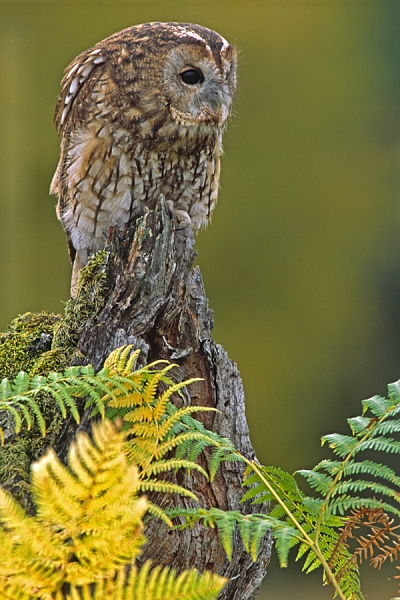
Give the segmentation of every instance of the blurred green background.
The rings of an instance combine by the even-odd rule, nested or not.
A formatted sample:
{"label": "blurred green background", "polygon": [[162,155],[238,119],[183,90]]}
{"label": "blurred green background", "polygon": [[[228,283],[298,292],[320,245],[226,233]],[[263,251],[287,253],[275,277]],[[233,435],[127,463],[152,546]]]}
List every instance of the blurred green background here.
{"label": "blurred green background", "polygon": [[[321,434],[346,430],[345,418],[359,414],[361,399],[386,391],[386,384],[400,377],[400,215],[399,182],[400,2],[263,0],[91,1],[8,1],[0,2],[0,196],[1,286],[0,329],[20,312],[48,309],[59,313],[68,297],[70,269],[63,232],[54,215],[55,199],[47,193],[58,158],[59,141],[53,126],[53,113],[63,70],[76,55],[103,38],[127,26],[151,20],[193,21],[217,30],[240,49],[239,84],[235,113],[226,134],[220,198],[211,227],[197,237],[198,260],[215,319],[215,338],[237,363],[244,381],[251,437],[260,461],[290,470],[313,467],[324,455],[319,442]],[[320,573],[306,578],[296,568],[279,571],[274,558],[260,599],[329,599],[332,593],[320,585]],[[367,578],[364,592],[369,600],[383,600],[396,594],[393,568]]]}

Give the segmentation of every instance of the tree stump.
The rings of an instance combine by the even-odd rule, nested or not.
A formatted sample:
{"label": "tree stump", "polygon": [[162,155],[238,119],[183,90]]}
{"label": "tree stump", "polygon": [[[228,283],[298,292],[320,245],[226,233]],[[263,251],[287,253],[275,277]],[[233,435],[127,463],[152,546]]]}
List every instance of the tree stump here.
{"label": "tree stump", "polygon": [[[166,359],[179,365],[174,374],[181,380],[197,377],[203,379],[186,387],[184,403],[217,408],[219,412],[200,413],[199,418],[207,428],[231,439],[237,449],[249,459],[255,456],[250,440],[245,414],[243,386],[236,364],[230,360],[223,348],[212,340],[213,317],[208,305],[199,268],[191,269],[195,257],[193,232],[189,227],[178,231],[161,198],[154,210],[150,210],[123,236],[114,231],[107,247],[107,285],[104,308],[86,322],[81,333],[78,348],[84,356],[84,361],[99,369],[111,351],[124,344],[133,344],[141,349],[140,362],[147,363],[157,359]],[[200,572],[206,568],[230,579],[220,596],[221,600],[250,600],[256,596],[265,573],[271,552],[272,538],[268,534],[261,546],[258,559],[255,563],[244,550],[239,537],[235,533],[232,563],[228,562],[215,530],[196,525],[192,530],[170,531],[156,519],[152,519],[146,529],[147,542],[140,561],[150,559],[160,565],[167,565],[180,570],[196,567]],[[227,462],[221,465],[214,481],[210,484],[200,473],[176,474],[177,481],[194,492],[198,498],[201,506],[248,512],[260,512],[260,505],[253,507],[247,503],[240,505],[242,494],[243,464]],[[170,495],[154,494],[149,498],[164,508],[174,505],[194,507],[193,500]],[[78,426],[70,419],[54,448],[64,457]],[[85,414],[80,427],[90,431],[89,415]],[[206,451],[200,458],[207,470],[208,455]]]}

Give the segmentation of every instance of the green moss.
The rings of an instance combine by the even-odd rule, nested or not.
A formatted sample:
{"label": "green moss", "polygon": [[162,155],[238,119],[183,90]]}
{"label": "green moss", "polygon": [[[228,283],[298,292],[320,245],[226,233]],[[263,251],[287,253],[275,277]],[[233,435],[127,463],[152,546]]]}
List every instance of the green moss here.
{"label": "green moss", "polygon": [[29,437],[22,436],[2,448],[0,452],[0,475],[2,487],[13,493],[16,500],[27,508],[29,505],[29,488],[30,468],[31,460],[30,451],[32,447],[32,442]]}
{"label": "green moss", "polygon": [[[62,319],[61,315],[46,312],[38,313],[28,312],[14,319],[6,332],[0,334],[0,378],[6,378],[12,379],[22,370],[31,375],[42,374],[54,369],[40,366],[44,356],[48,355],[52,343],[54,328]],[[6,433],[7,443],[0,449],[0,479],[2,486],[11,491],[22,504],[29,508],[29,484],[30,466],[43,452],[50,442],[50,438],[43,439],[39,429],[35,426],[29,431],[24,430],[17,437],[14,432],[14,424],[7,411],[2,411],[0,424]],[[48,398],[42,398],[37,402],[44,414],[50,436],[54,438],[54,432],[59,432],[61,428],[61,417],[58,410],[53,401]],[[66,364],[64,359],[57,367],[65,368]]]}
{"label": "green moss", "polygon": [[50,349],[52,341],[54,327],[61,320],[61,316],[49,312],[35,313],[28,312],[14,319],[9,327],[7,333],[0,333],[0,377],[14,378],[20,370],[30,373],[36,364],[43,352]]}
{"label": "green moss", "polygon": [[39,356],[37,361],[30,371],[30,376],[41,375],[46,375],[51,372],[59,372],[64,370],[68,365],[67,356],[58,348],[44,352]]}
{"label": "green moss", "polygon": [[41,434],[38,427],[34,425],[31,430],[24,430],[18,435],[12,435],[10,441],[0,449],[0,478],[1,486],[10,491],[18,502],[31,512],[33,507],[31,501],[29,482],[31,464],[37,461],[47,448],[54,445],[63,426],[63,419],[52,398],[45,397],[38,400],[39,407],[47,422],[47,430],[45,439]]}
{"label": "green moss", "polygon": [[87,322],[95,316],[104,305],[105,299],[104,295],[106,287],[107,273],[107,266],[110,254],[107,250],[102,250],[90,258],[86,266],[80,271],[77,284],[76,297],[69,300],[66,305],[64,317],[55,325],[52,349],[57,349],[64,353],[70,360],[75,350],[84,326]]}

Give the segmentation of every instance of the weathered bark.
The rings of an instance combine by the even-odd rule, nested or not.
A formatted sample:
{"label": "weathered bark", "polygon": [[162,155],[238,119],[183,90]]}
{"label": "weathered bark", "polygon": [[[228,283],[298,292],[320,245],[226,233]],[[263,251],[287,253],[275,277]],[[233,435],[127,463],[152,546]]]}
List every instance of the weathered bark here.
{"label": "weathered bark", "polygon": [[[224,349],[213,341],[211,334],[213,323],[212,313],[209,309],[199,268],[191,269],[195,257],[193,232],[189,228],[176,230],[161,200],[154,211],[147,212],[134,228],[122,237],[116,235],[109,248],[106,302],[102,310],[85,324],[78,346],[86,361],[98,369],[112,350],[121,345],[131,343],[142,349],[141,360],[147,362],[162,358],[178,363],[180,380],[199,377],[203,380],[188,386],[185,402],[218,408],[219,413],[201,413],[200,418],[208,428],[232,440],[237,449],[247,457],[254,457],[245,416],[244,395],[241,379],[235,363],[229,359]],[[240,539],[235,536],[232,563],[228,562],[218,539],[216,531],[197,526],[190,530],[170,532],[155,519],[150,522],[146,532],[148,541],[141,561],[150,558],[158,564],[174,566],[178,570],[195,567],[199,570],[210,569],[230,579],[221,596],[222,600],[247,600],[255,597],[265,573],[271,550],[271,537],[267,535],[260,551],[258,560],[255,564],[243,549]],[[238,463],[223,463],[214,481],[210,483],[199,473],[193,472],[189,475],[177,474],[178,482],[188,487],[196,494],[202,506],[229,510],[260,511],[260,507],[238,504],[242,495],[243,466]],[[55,448],[64,457],[77,427],[70,421]],[[193,501],[169,495],[163,496],[159,494],[150,498],[164,507],[173,504],[193,507]],[[80,427],[90,428],[87,414]],[[205,468],[208,455],[202,457]]]}

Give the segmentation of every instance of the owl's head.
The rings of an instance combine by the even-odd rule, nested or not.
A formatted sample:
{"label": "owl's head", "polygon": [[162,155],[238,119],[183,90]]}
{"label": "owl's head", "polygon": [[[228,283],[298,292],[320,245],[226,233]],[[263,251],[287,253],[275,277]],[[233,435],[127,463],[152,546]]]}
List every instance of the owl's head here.
{"label": "owl's head", "polygon": [[[98,80],[105,81],[100,96],[104,97],[108,107],[114,106],[143,131],[144,136],[164,138],[181,136],[183,130],[190,130],[201,126],[205,129],[224,126],[230,114],[236,85],[236,49],[217,33],[207,28],[193,24],[152,22],[128,28],[105,39],[77,57],[68,68],[63,81],[63,89],[58,108],[58,129],[62,129],[70,113],[77,111],[80,105],[84,108],[83,97],[89,100]],[[81,100],[75,101],[79,95]],[[175,128],[181,132],[176,134]]]}
{"label": "owl's head", "polygon": [[167,108],[175,121],[187,126],[203,123],[218,125],[223,125],[229,117],[236,85],[236,50],[219,34],[207,28],[194,24],[153,22],[132,27],[110,37],[107,45],[113,54],[109,56],[115,67],[114,75],[119,84],[129,93],[129,83],[136,98],[136,103],[145,107],[148,116],[152,112]]}
{"label": "owl's head", "polygon": [[170,108],[172,116],[185,124],[207,122],[220,125],[225,123],[230,114],[236,85],[236,50],[221,36],[212,30],[196,25],[171,23],[165,25],[165,31],[170,41],[170,45],[164,59],[162,67],[162,89],[165,101]]}

